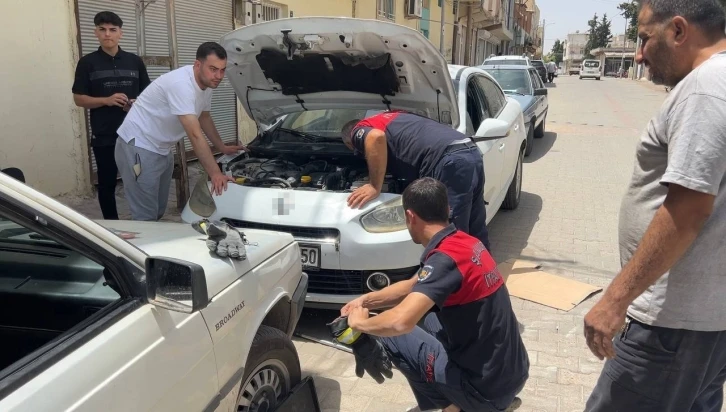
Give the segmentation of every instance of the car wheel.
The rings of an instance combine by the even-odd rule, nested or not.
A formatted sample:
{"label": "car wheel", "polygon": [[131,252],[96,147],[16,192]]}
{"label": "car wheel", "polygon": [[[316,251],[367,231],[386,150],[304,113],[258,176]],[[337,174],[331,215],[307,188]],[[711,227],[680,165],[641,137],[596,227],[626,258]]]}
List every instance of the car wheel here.
{"label": "car wheel", "polygon": [[259,412],[275,410],[280,402],[285,399],[293,388],[301,382],[301,371],[299,358],[296,349],[289,337],[283,332],[277,329],[262,325],[255,336],[251,346],[245,368],[245,372],[237,399],[237,412]]}
{"label": "car wheel", "polygon": [[533,142],[534,138],[535,122],[533,121],[529,128],[528,133],[527,131],[526,143],[525,156],[529,156],[533,150],[534,143]]}
{"label": "car wheel", "polygon": [[596,80],[599,81],[602,79],[599,77],[597,77]]}
{"label": "car wheel", "polygon": [[521,190],[523,171],[523,154],[524,153],[520,152],[514,178],[513,179],[508,190],[504,201],[501,207],[506,210],[513,210],[517,208],[519,204],[521,196]]}
{"label": "car wheel", "polygon": [[546,116],[545,116],[539,126],[535,129],[534,133],[534,137],[540,139],[538,138],[543,138],[545,134],[545,130]]}

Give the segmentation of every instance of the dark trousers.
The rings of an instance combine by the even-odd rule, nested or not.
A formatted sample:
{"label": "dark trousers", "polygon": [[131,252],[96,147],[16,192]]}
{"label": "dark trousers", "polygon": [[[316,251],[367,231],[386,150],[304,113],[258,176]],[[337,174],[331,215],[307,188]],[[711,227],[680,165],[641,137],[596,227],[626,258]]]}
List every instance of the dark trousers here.
{"label": "dark trousers", "polygon": [[97,167],[98,185],[98,199],[104,219],[109,220],[119,220],[117,209],[115,193],[118,171],[115,159],[115,146],[94,146],[93,149]]}
{"label": "dark trousers", "polygon": [[486,399],[468,382],[461,369],[449,361],[448,356],[443,346],[436,336],[442,332],[442,327],[435,314],[431,313],[424,318],[424,328],[417,327],[409,334],[393,337],[379,338],[386,349],[394,365],[406,378],[412,390],[420,409],[425,410],[448,407],[453,404],[461,408],[463,412],[497,412],[505,410],[515,398],[516,393],[506,394],[501,394],[501,398],[495,401]]}
{"label": "dark trousers", "polygon": [[433,177],[443,183],[448,188],[448,197],[452,220],[456,228],[480,240],[487,249],[491,251],[488,235],[488,230],[486,224],[486,209],[484,201],[484,186],[485,180],[482,155],[477,146],[473,142],[468,146],[462,146],[446,153],[442,158]]}
{"label": "dark trousers", "polygon": [[723,402],[723,388],[726,377],[726,332],[701,332],[650,326],[631,319],[623,332],[615,338],[616,358],[607,361],[596,385],[586,405],[586,412],[627,412],[631,411],[648,412],[720,412]]}

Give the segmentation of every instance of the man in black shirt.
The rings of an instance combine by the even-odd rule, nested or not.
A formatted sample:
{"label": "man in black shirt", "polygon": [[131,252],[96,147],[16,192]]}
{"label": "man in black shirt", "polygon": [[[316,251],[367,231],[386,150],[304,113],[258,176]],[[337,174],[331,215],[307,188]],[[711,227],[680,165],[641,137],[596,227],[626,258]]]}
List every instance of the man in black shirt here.
{"label": "man in black shirt", "polygon": [[118,173],[114,153],[117,131],[131,106],[139,94],[151,83],[145,65],[139,56],[122,50],[119,46],[123,23],[120,17],[112,12],[104,11],[97,14],[94,19],[95,32],[100,44],[98,50],[80,58],[76,68],[75,79],[72,90],[76,105],[90,110],[90,117],[92,134],[91,145],[95,156],[98,174],[98,197],[104,219],[117,220],[118,216],[115,197],[115,191]]}

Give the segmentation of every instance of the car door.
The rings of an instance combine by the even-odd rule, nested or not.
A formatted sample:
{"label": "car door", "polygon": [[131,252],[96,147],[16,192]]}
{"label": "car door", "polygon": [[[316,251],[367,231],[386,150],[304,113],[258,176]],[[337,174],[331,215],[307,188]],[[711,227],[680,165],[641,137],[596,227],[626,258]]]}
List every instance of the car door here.
{"label": "car door", "polygon": [[501,88],[496,82],[484,76],[477,76],[477,82],[484,94],[487,104],[496,119],[505,121],[509,126],[510,133],[504,138],[498,141],[501,154],[502,170],[499,176],[500,182],[500,197],[505,196],[501,191],[506,191],[509,186],[509,181],[515,170],[519,158],[520,146],[521,143],[518,131],[520,127],[519,121],[521,110],[515,102],[510,102],[506,97]]}
{"label": "car door", "polygon": [[[541,122],[544,112],[543,96],[534,96],[536,101],[535,106],[535,111],[537,119],[538,125],[540,121]],[[529,71],[530,77],[532,82],[533,92],[537,90],[545,87],[541,80],[535,71],[531,70]]]}
{"label": "car door", "polygon": [[[504,139],[476,142],[483,156],[485,178],[484,197],[485,201],[491,203],[495,202],[501,190],[501,178],[503,159]],[[484,131],[481,126],[483,121],[493,117],[489,109],[484,93],[477,80],[480,75],[474,74],[468,77],[466,82],[467,86],[467,114],[470,116],[475,136],[482,136]],[[490,209],[493,205],[487,205],[487,217],[494,215]]]}
{"label": "car door", "polygon": [[[0,240],[0,285],[7,304],[9,296],[16,302],[33,302],[32,312],[23,309],[19,303],[3,311],[3,324],[22,317],[11,329],[17,335],[18,328],[33,332],[35,345],[27,350],[25,356],[7,359],[0,374],[0,411],[162,411],[203,410],[219,391],[213,347],[210,335],[201,313],[176,312],[146,303],[142,286],[146,274],[131,262],[144,258],[143,253],[135,249],[134,259],[130,259],[76,223],[84,218],[68,210],[56,213],[48,208],[35,209],[34,198],[6,193],[0,180],[0,217],[15,224],[19,233],[28,238],[14,246]],[[11,273],[22,273],[24,278],[12,288],[5,287],[16,282]],[[56,325],[56,335],[38,335],[37,330],[45,331]],[[56,305],[61,299],[73,310],[58,310]],[[41,322],[50,318],[58,320],[39,328]],[[24,338],[17,341],[18,350],[28,340]],[[13,344],[4,338],[3,351]],[[19,247],[24,249],[22,256],[16,253]]]}

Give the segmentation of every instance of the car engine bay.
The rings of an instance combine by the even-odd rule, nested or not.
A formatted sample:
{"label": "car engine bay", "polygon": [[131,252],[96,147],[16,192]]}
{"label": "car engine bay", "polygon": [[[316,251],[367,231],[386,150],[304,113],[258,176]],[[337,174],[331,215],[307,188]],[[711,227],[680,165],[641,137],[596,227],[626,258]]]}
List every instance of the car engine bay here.
{"label": "car engine bay", "polygon": [[[348,158],[338,158],[322,159],[311,156],[299,155],[292,156],[284,155],[273,157],[256,157],[243,154],[233,159],[219,164],[222,171],[233,177],[237,183],[244,186],[291,189],[296,190],[340,192],[350,192],[370,182],[365,162],[355,162]],[[382,192],[387,193],[401,194],[407,185],[403,179],[396,179],[391,175],[386,175],[383,183]]]}

